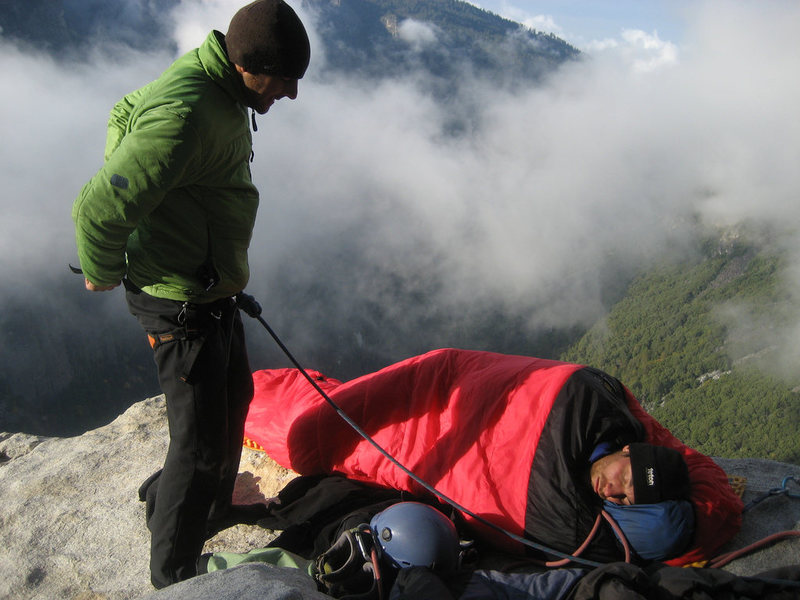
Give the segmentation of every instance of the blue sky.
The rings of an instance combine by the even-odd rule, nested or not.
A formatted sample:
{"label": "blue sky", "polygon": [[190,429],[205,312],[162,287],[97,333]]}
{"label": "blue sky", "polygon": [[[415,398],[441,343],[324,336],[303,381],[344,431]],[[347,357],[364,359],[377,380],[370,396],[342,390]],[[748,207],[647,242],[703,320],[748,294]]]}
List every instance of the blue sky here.
{"label": "blue sky", "polygon": [[619,38],[623,30],[639,30],[651,35],[657,33],[661,40],[680,44],[683,38],[685,24],[681,13],[686,6],[686,0],[472,0],[473,4],[507,18],[523,23],[540,31],[551,32],[582,49],[588,48],[592,42]]}

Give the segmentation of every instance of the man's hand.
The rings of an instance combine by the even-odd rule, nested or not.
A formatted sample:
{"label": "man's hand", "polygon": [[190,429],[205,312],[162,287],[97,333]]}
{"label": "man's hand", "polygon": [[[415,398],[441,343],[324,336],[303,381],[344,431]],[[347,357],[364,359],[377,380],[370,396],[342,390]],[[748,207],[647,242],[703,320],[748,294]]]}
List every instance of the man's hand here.
{"label": "man's hand", "polygon": [[100,286],[96,285],[90,281],[85,277],[85,286],[87,290],[95,292],[108,291],[113,289],[119,286],[120,282],[112,285]]}

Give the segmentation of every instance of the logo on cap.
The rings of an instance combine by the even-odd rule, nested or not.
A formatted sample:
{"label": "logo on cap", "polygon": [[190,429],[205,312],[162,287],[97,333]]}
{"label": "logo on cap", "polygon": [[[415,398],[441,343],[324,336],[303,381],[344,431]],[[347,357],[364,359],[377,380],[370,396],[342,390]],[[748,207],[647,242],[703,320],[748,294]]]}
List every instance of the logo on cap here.
{"label": "logo on cap", "polygon": [[648,467],[646,470],[647,481],[647,485],[651,487],[655,485],[655,479],[654,470],[652,467]]}

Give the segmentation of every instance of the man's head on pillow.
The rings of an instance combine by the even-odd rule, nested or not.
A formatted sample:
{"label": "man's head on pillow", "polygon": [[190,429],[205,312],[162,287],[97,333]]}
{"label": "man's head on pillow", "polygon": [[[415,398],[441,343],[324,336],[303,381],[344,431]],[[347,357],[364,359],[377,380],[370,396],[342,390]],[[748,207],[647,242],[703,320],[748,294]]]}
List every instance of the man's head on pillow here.
{"label": "man's head on pillow", "polygon": [[669,448],[643,443],[628,444],[620,450],[599,458],[591,465],[590,476],[592,488],[602,499],[618,504],[652,504],[668,500],[688,500],[691,488],[687,466],[679,452]]}

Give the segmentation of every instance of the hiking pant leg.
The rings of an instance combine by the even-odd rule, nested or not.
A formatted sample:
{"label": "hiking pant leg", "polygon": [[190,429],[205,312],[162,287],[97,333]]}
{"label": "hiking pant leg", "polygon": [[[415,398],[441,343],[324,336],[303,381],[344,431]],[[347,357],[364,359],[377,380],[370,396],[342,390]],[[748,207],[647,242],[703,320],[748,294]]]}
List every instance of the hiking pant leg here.
{"label": "hiking pant leg", "polygon": [[233,315],[227,383],[227,444],[226,459],[222,469],[221,483],[210,514],[209,519],[223,518],[230,508],[236,479],[238,474],[244,438],[244,426],[254,391],[252,374],[246,349],[244,329],[240,313],[237,309]]}
{"label": "hiking pant leg", "polygon": [[[238,456],[241,452],[241,438],[238,442],[238,455],[232,458],[234,442],[230,430],[228,391],[229,353],[237,308],[232,307],[215,318],[201,311],[187,316],[186,328],[178,320],[183,303],[153,298],[145,294],[128,292],[129,306],[149,334],[175,332],[176,340],[155,345],[154,351],[161,387],[166,397],[170,437],[169,447],[155,498],[153,513],[148,524],[151,531],[151,579],[155,587],[160,588],[196,575],[196,562],[204,544],[209,509],[218,496],[227,465],[235,463],[238,471]],[[193,331],[188,337],[180,338],[181,329]],[[239,415],[243,401],[239,399],[235,404]],[[237,373],[248,367],[236,364]],[[241,348],[237,353],[236,361],[242,358]],[[241,335],[238,345],[243,346]]]}

